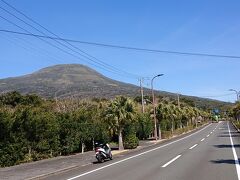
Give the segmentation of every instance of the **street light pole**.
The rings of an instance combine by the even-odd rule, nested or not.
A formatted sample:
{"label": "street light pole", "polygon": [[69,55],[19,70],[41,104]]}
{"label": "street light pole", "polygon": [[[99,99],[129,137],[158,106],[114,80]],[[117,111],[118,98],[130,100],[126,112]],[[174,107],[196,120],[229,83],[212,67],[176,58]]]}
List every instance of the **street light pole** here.
{"label": "street light pole", "polygon": [[[154,137],[156,141],[157,139],[157,125],[156,112],[156,108],[155,110],[156,107],[154,93],[153,84],[153,80],[158,77],[165,75],[163,74],[159,74],[155,76],[154,76],[151,81],[152,96],[153,107],[154,119]],[[159,139],[161,139],[161,131],[158,132],[160,132],[159,135]]]}
{"label": "street light pole", "polygon": [[177,95],[178,108],[180,108],[180,94],[178,92]]}
{"label": "street light pole", "polygon": [[142,84],[143,82],[143,78],[140,78],[140,87],[141,95],[142,109],[142,113],[146,112],[145,111],[144,105],[144,101],[143,88]]}
{"label": "street light pole", "polygon": [[237,101],[239,101],[239,100],[240,96],[239,98],[240,94],[240,90],[238,93],[238,91],[233,89],[229,89],[229,91],[234,91],[236,93],[237,97]]}

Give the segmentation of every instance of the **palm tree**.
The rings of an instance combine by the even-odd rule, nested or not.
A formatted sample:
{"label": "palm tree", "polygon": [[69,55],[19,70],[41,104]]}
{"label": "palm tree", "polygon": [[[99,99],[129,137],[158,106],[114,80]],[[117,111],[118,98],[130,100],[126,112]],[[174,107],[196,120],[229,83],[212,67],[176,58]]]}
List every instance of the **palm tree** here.
{"label": "palm tree", "polygon": [[233,111],[233,115],[238,122],[240,119],[240,103],[238,102],[234,107],[232,111]]}
{"label": "palm tree", "polygon": [[133,117],[135,113],[135,106],[132,100],[129,98],[121,96],[118,96],[110,103],[107,109],[107,115],[106,115],[108,122],[113,130],[117,131],[118,133],[119,146],[119,150],[124,150],[123,143],[122,133],[125,125],[133,121]]}
{"label": "palm tree", "polygon": [[[165,121],[167,124],[169,120],[169,113],[170,111],[169,107],[170,109],[169,105],[165,102],[163,103],[159,103],[157,109],[156,113],[157,119],[158,119],[160,124],[161,121]],[[167,129],[167,127],[163,128],[166,129]]]}
{"label": "palm tree", "polygon": [[175,106],[175,110],[177,123],[177,127],[181,129],[183,128],[182,120],[183,116],[183,112],[181,108],[177,106]]}
{"label": "palm tree", "polygon": [[191,118],[191,111],[189,107],[187,106],[185,107],[183,107],[182,112],[182,120],[183,124],[185,124],[185,126],[189,127],[187,126],[189,126],[189,122]]}

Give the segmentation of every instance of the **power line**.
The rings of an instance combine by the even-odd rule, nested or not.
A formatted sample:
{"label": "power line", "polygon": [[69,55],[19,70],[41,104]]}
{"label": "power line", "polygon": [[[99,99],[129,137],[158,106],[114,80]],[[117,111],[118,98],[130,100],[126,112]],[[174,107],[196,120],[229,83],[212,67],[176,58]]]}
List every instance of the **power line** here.
{"label": "power line", "polygon": [[180,55],[199,56],[204,57],[221,58],[236,59],[240,59],[240,56],[232,55],[225,55],[213,54],[201,53],[189,52],[171,51],[165,50],[151,49],[135,47],[124,46],[108,44],[92,42],[76,40],[71,39],[61,38],[49,36],[45,36],[36,34],[32,34],[21,32],[8,30],[4,29],[0,29],[1,32],[11,33],[28,36],[32,36],[44,38],[48,39],[57,40],[68,42],[78,43],[91,45],[95,46],[99,46],[111,48],[115,48],[129,50],[139,51],[143,51],[153,53],[160,53],[171,54]]}
{"label": "power line", "polygon": [[[9,14],[13,16],[25,24],[31,27],[41,33],[43,32],[40,31],[36,28],[31,25],[23,20],[19,18],[5,9],[1,7],[0,8],[2,9]],[[11,21],[1,16],[0,16],[1,18],[10,23],[13,25],[14,25],[21,29],[27,31],[25,32],[30,32],[28,31],[20,26],[19,26],[15,23],[14,23]],[[71,49],[74,53],[78,53],[79,55],[79,52],[78,52],[74,50],[73,50],[67,46],[63,44],[58,42],[59,41],[54,40],[54,41],[63,46],[69,49],[70,51]],[[53,45],[54,44],[48,42],[44,40],[44,42],[45,42],[50,45],[62,51],[63,51],[63,49],[58,47],[59,46]],[[68,53],[70,52],[64,50],[64,52],[68,54],[78,58],[79,59],[79,57],[71,53]],[[108,70],[99,66],[93,65],[95,64],[89,63],[92,65],[100,68],[103,69]],[[80,54],[82,56],[86,58],[86,57]],[[42,39],[38,37],[38,38],[42,40]],[[96,63],[100,65],[102,64]],[[80,58],[82,61],[83,59]],[[44,32],[43,34],[45,34]]]}
{"label": "power line", "polygon": [[[67,51],[49,42],[44,39],[42,39],[38,37],[38,39],[39,39],[51,46],[52,46],[63,52],[76,58],[80,58],[79,57],[71,53],[70,53]],[[26,32],[28,32],[30,34],[32,33],[30,32],[29,31],[25,29],[13,22],[7,19],[0,15],[0,18],[4,19],[5,21],[23,30]],[[94,65],[93,63],[92,65]]]}
{"label": "power line", "polygon": [[[76,55],[65,50],[61,48],[56,45],[49,42],[44,39],[41,39],[40,37],[36,37],[39,39],[51,46],[52,46],[65,53],[69,55],[82,61],[86,61],[85,62],[87,61],[83,59]],[[32,33],[27,30],[18,25],[11,21],[5,18],[0,15],[0,18],[4,19],[4,20],[13,25],[31,34]],[[121,76],[124,76],[121,74],[119,74],[115,72],[100,66],[92,63],[90,62],[87,63],[91,65],[107,71],[112,73],[117,74]]]}
{"label": "power line", "polygon": [[[42,25],[25,14],[17,9],[15,7],[3,0],[0,0],[8,6],[15,10],[17,12],[22,15],[29,20],[37,25],[42,28],[49,33],[55,36],[56,38],[57,41],[57,37],[59,39],[61,39],[60,37],[51,31],[46,28]],[[125,73],[132,75],[132,74],[129,73],[125,71],[120,70],[117,68],[115,68],[115,67],[108,64],[106,64],[106,63],[87,53],[77,47],[74,46],[67,41],[63,40],[65,42],[71,46],[77,49],[88,56],[96,60],[101,62],[103,64],[115,69],[115,70],[124,72]],[[47,34],[41,33],[45,35]],[[136,76],[138,75],[133,75]]]}
{"label": "power line", "polygon": [[[124,71],[119,69],[104,62],[89,54],[77,47],[73,45],[66,41],[63,41],[72,47],[75,48],[73,49],[68,46],[56,40],[61,38],[43,26],[17,9],[8,3],[3,0],[0,0],[8,6],[13,9],[17,12],[22,15],[26,18],[32,22],[36,24],[42,28],[49,33],[57,37],[54,39],[53,40],[57,43],[72,51],[89,60],[92,61],[92,62],[104,67],[105,70],[109,71],[110,68],[111,72],[119,75],[120,72],[121,76],[130,76],[136,78],[140,76]],[[4,8],[2,7],[0,7],[3,10],[9,14],[13,16],[25,24],[29,26],[42,34],[44,35],[42,36],[47,36],[46,34],[33,26],[15,15]],[[34,35],[31,33],[27,33],[25,34]],[[34,36],[40,38],[42,38],[39,36]],[[77,49],[77,51],[75,50],[74,49]],[[80,51],[81,53],[77,52]],[[84,53],[86,55],[83,55]],[[81,54],[82,52],[83,54]]]}
{"label": "power line", "polygon": [[[45,49],[40,47],[35,47],[37,46],[33,43],[25,39],[18,36],[13,36],[6,34],[8,35],[1,37],[4,38],[8,41],[14,45],[18,45],[21,48],[33,55],[38,56],[40,55],[41,56],[45,58],[48,58],[48,62],[49,61],[56,64],[57,63],[62,63],[65,61],[62,58],[62,57],[54,55],[49,51]],[[34,54],[33,52],[34,51],[38,54]]]}

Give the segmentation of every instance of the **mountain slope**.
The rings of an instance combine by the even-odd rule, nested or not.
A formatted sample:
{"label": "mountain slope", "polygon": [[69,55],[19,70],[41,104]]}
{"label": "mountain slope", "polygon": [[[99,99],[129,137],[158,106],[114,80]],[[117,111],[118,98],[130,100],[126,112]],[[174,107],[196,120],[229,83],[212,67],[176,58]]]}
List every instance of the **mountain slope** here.
{"label": "mountain slope", "polygon": [[76,64],[71,64],[67,65],[58,65],[45,68],[38,71],[32,74],[27,75],[14,78],[8,78],[0,80],[0,92],[4,92],[11,91],[15,90],[21,93],[35,93],[44,97],[66,97],[72,95],[80,97],[103,97],[107,98],[112,97],[118,95],[135,95],[139,91],[138,87],[133,85],[112,80],[100,74],[94,70],[82,65]]}
{"label": "mountain slope", "polygon": [[[124,95],[131,96],[135,97],[140,95],[139,87],[134,85],[121,82],[110,79],[102,75],[96,71],[92,69],[82,65],[76,64],[68,64],[64,65],[57,65],[45,68],[31,74],[23,76],[12,78],[8,78],[0,80],[0,93],[5,92],[14,91],[14,90],[24,94],[29,93],[34,93],[47,98],[52,98],[56,97],[61,98],[71,97],[88,98],[111,98],[117,95]],[[229,104],[229,103],[208,99],[189,96],[185,96],[181,95],[180,101],[187,102],[194,106],[201,107],[207,107],[211,109],[218,107],[222,107]],[[176,99],[176,95],[172,93],[160,91],[156,91],[156,95],[159,95],[163,97],[169,97],[172,99]],[[149,89],[145,89],[144,95],[151,95],[151,91]]]}

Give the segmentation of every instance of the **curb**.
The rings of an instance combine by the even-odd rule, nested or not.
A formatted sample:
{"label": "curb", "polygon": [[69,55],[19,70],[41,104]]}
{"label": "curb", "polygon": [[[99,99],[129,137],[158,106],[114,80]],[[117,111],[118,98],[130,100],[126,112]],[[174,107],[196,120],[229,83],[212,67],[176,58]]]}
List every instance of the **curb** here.
{"label": "curb", "polygon": [[128,152],[130,150],[126,149],[125,150],[119,151],[111,151],[112,153],[112,155],[116,155]]}
{"label": "curb", "polygon": [[56,171],[52,172],[39,175],[34,177],[28,178],[26,179],[29,180],[40,179],[46,177],[50,175],[52,175],[68,171],[68,170],[72,170],[79,167],[83,167],[85,165],[74,165],[76,166],[71,166],[66,168],[60,169]]}
{"label": "curb", "polygon": [[[205,123],[207,124],[204,124],[194,129],[184,133],[178,135],[168,139],[163,139],[158,141],[154,143],[154,142],[147,146],[143,147],[139,146],[135,149],[130,150],[126,150],[118,152],[115,151],[114,155],[125,154],[129,152],[133,152],[138,150],[150,147],[155,145],[160,144],[173,139],[178,138],[178,137],[186,134],[190,134],[192,132],[196,130],[196,131],[204,127],[210,123]],[[91,164],[93,163],[87,163],[89,164],[80,165],[76,165],[61,169],[60,169],[56,171],[43,174],[35,176],[36,177],[27,178],[27,180],[32,180],[44,178],[50,175],[54,175],[60,173],[75,169],[77,168],[86,166]]]}
{"label": "curb", "polygon": [[234,127],[235,127],[238,132],[240,132],[240,128],[239,130],[233,121],[232,123]]}

